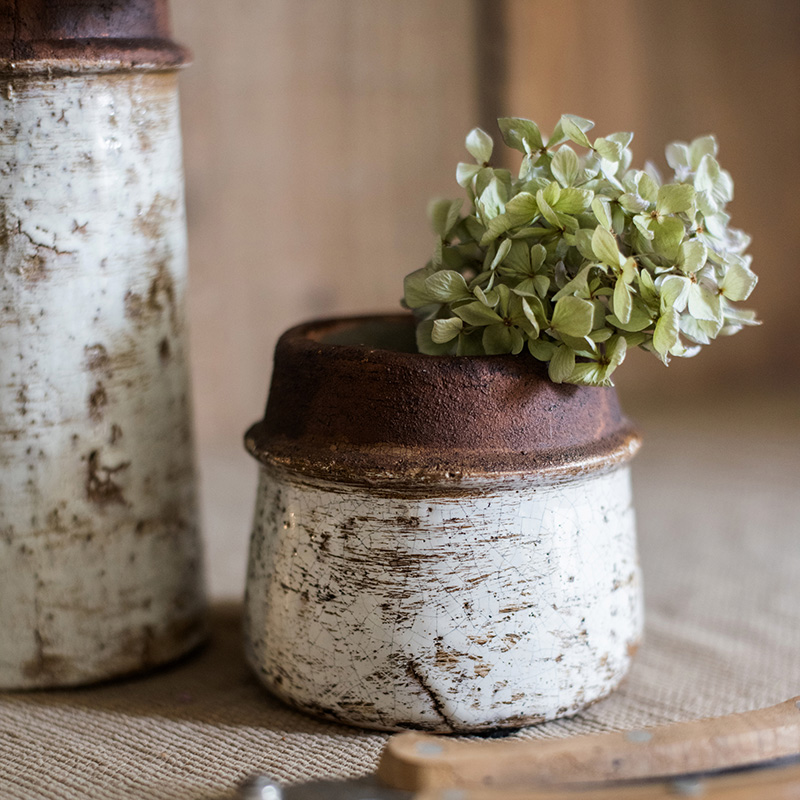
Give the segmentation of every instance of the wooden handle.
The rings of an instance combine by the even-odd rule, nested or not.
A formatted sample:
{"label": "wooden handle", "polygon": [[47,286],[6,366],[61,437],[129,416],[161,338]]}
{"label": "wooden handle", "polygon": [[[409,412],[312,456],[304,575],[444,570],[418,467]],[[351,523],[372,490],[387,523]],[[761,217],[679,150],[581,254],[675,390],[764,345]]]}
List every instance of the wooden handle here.
{"label": "wooden handle", "polygon": [[[684,779],[665,782],[588,788],[583,790],[574,785],[571,789],[498,790],[492,789],[470,790],[458,795],[459,800],[653,800],[698,797],[704,800],[796,800],[800,795],[800,766],[789,766],[755,770],[743,773],[705,778],[697,780]],[[414,800],[443,800],[454,795],[443,790],[429,790],[414,795]]]}
{"label": "wooden handle", "polygon": [[519,740],[457,741],[439,736],[404,732],[391,738],[383,752],[378,771],[379,780],[386,786],[413,791],[447,788],[513,787],[662,777],[721,770],[800,754],[800,697],[775,706],[750,712],[647,729],[537,741]]}

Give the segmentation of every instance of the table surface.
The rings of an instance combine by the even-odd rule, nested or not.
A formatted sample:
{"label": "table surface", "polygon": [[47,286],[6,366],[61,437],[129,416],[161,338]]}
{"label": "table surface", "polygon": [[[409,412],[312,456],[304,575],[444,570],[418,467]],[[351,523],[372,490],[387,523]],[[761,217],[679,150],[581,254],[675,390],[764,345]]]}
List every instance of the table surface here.
{"label": "table surface", "polygon": [[[641,727],[753,709],[800,695],[800,494],[800,406],[795,398],[714,405],[700,398],[681,398],[674,409],[646,409],[640,415],[646,443],[633,471],[647,609],[646,635],[629,678],[617,692],[574,718],[523,729],[515,737],[544,738]],[[245,456],[210,454],[202,460],[209,579],[212,597],[212,638],[205,648],[176,665],[136,679],[77,690],[0,694],[0,798],[213,798],[228,794],[239,780],[254,772],[264,772],[283,782],[360,775],[373,770],[387,735],[318,722],[287,708],[261,688],[242,660],[240,621],[248,529],[255,488],[255,470]]]}

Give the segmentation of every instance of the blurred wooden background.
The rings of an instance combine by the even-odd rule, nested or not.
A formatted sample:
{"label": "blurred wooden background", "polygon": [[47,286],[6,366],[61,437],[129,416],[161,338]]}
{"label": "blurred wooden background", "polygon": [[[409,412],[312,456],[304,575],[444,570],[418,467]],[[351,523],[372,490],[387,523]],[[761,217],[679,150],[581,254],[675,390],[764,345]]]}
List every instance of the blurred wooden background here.
{"label": "blurred wooden background", "polygon": [[753,234],[754,267],[762,279],[751,300],[765,324],[719,342],[690,361],[675,360],[668,371],[647,355],[635,353],[617,375],[623,400],[633,413],[649,404],[674,404],[688,410],[719,390],[775,392],[797,384],[800,355],[792,315],[799,306],[796,255],[800,204],[798,155],[800,112],[800,2],[776,0],[607,0],[603,2],[520,0],[227,0],[172,0],[176,37],[194,50],[195,63],[181,78],[191,262],[190,314],[199,434],[202,451],[240,453],[241,432],[263,412],[275,340],[283,329],[308,317],[396,309],[405,273],[425,263],[433,244],[424,212],[430,195],[459,195],[454,173],[467,131],[478,122],[494,134],[493,118],[500,114],[530,117],[549,130],[563,111],[595,119],[599,133],[633,130],[635,163],[651,158],[661,164],[666,143],[714,131],[721,142],[720,160],[736,180],[733,223]]}

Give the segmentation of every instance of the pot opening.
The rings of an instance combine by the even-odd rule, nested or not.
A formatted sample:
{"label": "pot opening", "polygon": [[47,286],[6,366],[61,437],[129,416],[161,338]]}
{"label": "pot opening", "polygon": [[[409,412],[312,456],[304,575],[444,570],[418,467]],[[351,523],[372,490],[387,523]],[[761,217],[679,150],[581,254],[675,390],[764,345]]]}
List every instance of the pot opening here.
{"label": "pot opening", "polygon": [[323,324],[308,331],[308,337],[326,345],[356,346],[407,353],[417,353],[414,322],[410,316],[397,316],[392,317],[337,320],[329,324]]}

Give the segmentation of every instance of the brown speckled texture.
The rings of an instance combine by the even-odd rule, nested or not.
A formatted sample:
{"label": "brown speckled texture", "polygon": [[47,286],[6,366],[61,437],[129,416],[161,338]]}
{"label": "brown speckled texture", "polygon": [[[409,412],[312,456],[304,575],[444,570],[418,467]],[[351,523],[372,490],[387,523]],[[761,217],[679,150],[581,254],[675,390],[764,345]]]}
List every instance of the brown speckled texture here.
{"label": "brown speckled texture", "polygon": [[180,66],[189,58],[187,51],[170,40],[170,26],[167,0],[75,0],[56,2],[52,0],[0,0],[0,72],[8,74],[37,71],[83,71],[103,67],[103,63],[133,68],[142,67],[168,69]]}
{"label": "brown speckled texture", "polygon": [[410,314],[310,322],[287,331],[277,343],[273,376],[265,418],[247,431],[247,449],[263,463],[273,462],[306,474],[381,482],[382,477],[415,479],[424,474],[456,479],[476,473],[533,471],[599,461],[623,461],[638,447],[638,438],[621,411],[613,389],[553,384],[542,365],[527,355],[475,357],[430,356],[380,348],[367,344],[370,334],[361,337],[365,344],[331,344],[330,339],[359,342],[359,331],[382,321],[400,332],[398,338],[413,339],[413,320]]}

